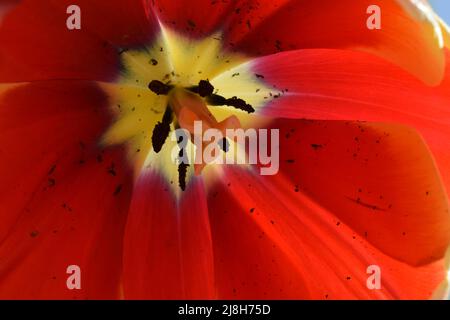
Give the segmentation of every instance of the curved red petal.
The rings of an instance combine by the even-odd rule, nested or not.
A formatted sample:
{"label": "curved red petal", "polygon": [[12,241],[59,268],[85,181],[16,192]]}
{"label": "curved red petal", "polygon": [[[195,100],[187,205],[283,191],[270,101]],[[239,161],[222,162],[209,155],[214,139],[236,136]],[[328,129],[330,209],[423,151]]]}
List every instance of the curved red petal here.
{"label": "curved red petal", "polygon": [[272,128],[281,128],[280,157],[280,170],[291,182],[291,194],[295,196],[295,191],[302,191],[322,206],[335,214],[337,218],[386,254],[412,265],[421,265],[442,258],[450,242],[450,216],[447,196],[434,161],[422,138],[412,129],[399,125],[376,123],[329,121],[278,120],[273,123]]}
{"label": "curved red petal", "polygon": [[[281,97],[272,101],[262,112],[266,115],[272,117],[301,118],[333,120],[354,120],[396,122],[415,127],[425,138],[437,161],[446,186],[450,191],[450,110],[447,106],[450,99],[450,64],[446,69],[444,81],[437,87],[428,87],[399,68],[369,54],[339,50],[300,50],[258,59],[254,68],[255,72],[262,74],[269,85],[276,86],[277,90],[287,90]],[[447,59],[450,59],[450,54],[447,50]]]}
{"label": "curved red petal", "polygon": [[112,78],[116,73],[118,62],[117,55],[112,47],[99,38],[87,32],[79,30],[72,31],[67,29],[66,24],[67,15],[65,10],[59,13],[55,12],[55,7],[47,1],[40,2],[32,1],[24,1],[5,17],[0,29],[0,81],[4,82],[52,79],[81,79],[104,80]]}
{"label": "curved red petal", "polygon": [[3,17],[12,9],[18,4],[20,0],[3,0],[0,4],[0,24]]}
{"label": "curved red petal", "polygon": [[[234,188],[234,182],[229,185],[216,185],[209,191],[208,202],[214,251],[215,282],[217,289],[217,299],[242,299],[246,300],[259,299],[305,299],[312,295],[305,279],[308,274],[308,270],[302,270],[291,262],[289,257],[272,240],[253,220],[253,216],[261,214],[255,209],[259,206],[256,202],[241,200],[236,196],[242,191]],[[225,182],[234,181],[226,179]],[[251,197],[246,191],[245,195]],[[249,194],[253,191],[249,190]]]}
{"label": "curved red petal", "polygon": [[215,294],[214,290],[211,237],[203,184],[201,180],[192,181],[179,200],[174,196],[172,186],[168,185],[165,179],[159,175],[151,172],[141,176],[135,187],[126,230],[124,254],[124,293],[126,299],[208,299],[213,298]]}
{"label": "curved red petal", "polygon": [[[106,116],[107,100],[103,93],[92,83],[72,82],[40,82],[31,84],[20,85],[3,93],[0,103],[0,174],[2,181],[0,188],[1,217],[0,240],[0,296],[4,299],[65,299],[76,298],[91,299],[118,298],[122,255],[122,240],[131,189],[130,172],[121,150],[99,150],[97,138],[109,121]],[[81,267],[81,290],[69,290],[65,282],[69,276],[66,272],[70,264]],[[114,165],[114,176],[109,172]],[[119,195],[117,186],[122,186]]]}
{"label": "curved red petal", "polygon": [[118,47],[133,45],[144,45],[153,37],[158,26],[155,19],[147,15],[142,2],[138,0],[126,1],[77,1],[81,14],[81,30],[69,30],[65,24],[70,15],[66,13],[68,5],[73,5],[72,1],[32,1],[24,0],[11,11],[4,19],[0,27],[0,81],[4,82],[55,79],[71,79],[110,80],[119,74],[119,66]]}
{"label": "curved red petal", "polygon": [[71,0],[49,0],[59,12],[65,13],[67,8],[71,5],[76,4],[80,7],[82,18],[82,28],[115,46],[121,47],[138,46],[142,46],[148,44],[154,37],[159,30],[159,24],[153,12],[147,8],[146,0],[129,0],[125,1],[121,0],[77,0],[76,3]]}
{"label": "curved red petal", "polygon": [[157,0],[153,1],[148,1],[148,6],[151,7],[155,14],[163,24],[176,30],[181,33],[195,38],[209,35],[214,32],[224,25],[229,15],[233,12],[240,1],[233,1],[187,0],[180,0],[176,1],[168,0]]}
{"label": "curved red petal", "polygon": [[[227,167],[221,183],[214,186],[209,197],[210,207],[216,209],[211,213],[218,291],[223,298],[260,298],[279,299],[292,297],[306,299],[421,299],[430,298],[440,282],[445,279],[446,272],[443,259],[416,268],[391,258],[370,244],[364,236],[360,236],[344,223],[338,224],[339,218],[331,212],[300,192],[295,192],[291,182],[280,175],[270,180],[248,170],[236,169]],[[373,291],[368,284],[371,273],[367,271],[369,266],[378,266],[381,271],[381,288]],[[261,250],[268,249],[266,257]],[[236,225],[236,221],[243,226]]]}
{"label": "curved red petal", "polygon": [[[381,11],[381,30],[371,30],[367,27],[366,22],[370,16],[367,11],[374,3],[370,0],[355,1],[351,0],[324,0],[319,3],[307,0],[295,1],[280,0],[263,2],[257,5],[252,2],[240,12],[230,24],[232,28],[227,37],[226,41],[231,43],[233,49],[260,56],[288,50],[311,48],[340,48],[361,50],[375,54],[388,60],[402,67],[429,84],[438,84],[442,78],[445,61],[441,46],[442,34],[430,8],[424,5],[425,11],[420,10],[408,0],[395,1],[387,0],[376,1]],[[400,4],[405,2],[405,8]]]}

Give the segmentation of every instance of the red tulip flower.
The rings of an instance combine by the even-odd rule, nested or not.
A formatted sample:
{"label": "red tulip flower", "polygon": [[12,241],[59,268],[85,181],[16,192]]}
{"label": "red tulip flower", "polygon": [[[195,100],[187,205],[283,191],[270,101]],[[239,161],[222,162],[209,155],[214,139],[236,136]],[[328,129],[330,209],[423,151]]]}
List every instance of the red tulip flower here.
{"label": "red tulip flower", "polygon": [[[0,8],[0,297],[11,299],[371,299],[423,299],[444,297],[448,265],[445,257],[450,240],[450,218],[448,196],[450,188],[450,62],[448,29],[424,0],[377,0],[381,13],[381,30],[366,27],[371,0],[247,0],[225,1],[197,0],[34,0],[0,1]],[[279,129],[279,172],[274,175],[260,176],[261,165],[178,165],[171,160],[171,151],[178,143],[167,138],[176,127],[190,132],[197,119],[210,128]],[[68,266],[78,266],[81,278],[79,288],[68,287]],[[72,4],[79,8],[79,27],[68,28]],[[376,272],[379,286],[370,286]]]}

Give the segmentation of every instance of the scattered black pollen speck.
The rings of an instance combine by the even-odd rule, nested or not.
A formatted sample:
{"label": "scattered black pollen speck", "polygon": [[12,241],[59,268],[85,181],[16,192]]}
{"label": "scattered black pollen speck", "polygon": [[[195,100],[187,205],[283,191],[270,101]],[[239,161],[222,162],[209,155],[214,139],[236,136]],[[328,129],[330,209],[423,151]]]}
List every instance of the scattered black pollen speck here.
{"label": "scattered black pollen speck", "polygon": [[260,79],[264,79],[265,77],[263,75],[259,74],[255,74],[256,77]]}
{"label": "scattered black pollen speck", "polygon": [[287,160],[286,161],[286,162],[291,164],[296,162],[295,161],[294,159],[289,159]]}
{"label": "scattered black pollen speck", "polygon": [[113,194],[115,196],[116,196],[122,191],[123,185],[121,184],[117,186]]}
{"label": "scattered black pollen speck", "polygon": [[68,212],[72,212],[72,208],[67,204],[65,203],[62,204],[63,209],[67,210]]}
{"label": "scattered black pollen speck", "polygon": [[30,231],[30,236],[33,238],[37,237],[39,234],[39,232],[35,230],[31,232]]}
{"label": "scattered black pollen speck", "polygon": [[255,210],[255,208],[250,208],[250,213],[253,213]]}
{"label": "scattered black pollen speck", "polygon": [[276,40],[275,42],[275,46],[278,51],[282,51],[281,45],[281,41],[280,40]]}
{"label": "scattered black pollen speck", "polygon": [[196,25],[194,21],[190,20],[187,21],[187,22],[190,27],[192,28],[196,28]]}
{"label": "scattered black pollen speck", "polygon": [[56,168],[56,164],[54,165],[50,168],[50,169],[48,173],[48,175],[52,175],[54,172]]}
{"label": "scattered black pollen speck", "polygon": [[110,167],[108,169],[108,173],[113,176],[116,176],[117,174],[115,170],[115,166],[113,162]]}
{"label": "scattered black pollen speck", "polygon": [[53,178],[49,178],[48,181],[48,186],[51,187],[55,186],[56,182],[57,181]]}
{"label": "scattered black pollen speck", "polygon": [[320,144],[311,144],[311,146],[314,150],[318,150],[322,148],[324,146]]}
{"label": "scattered black pollen speck", "polygon": [[362,202],[360,198],[352,199],[354,198],[347,197],[347,199],[356,203],[364,207],[377,211],[386,211],[386,210],[379,207],[375,205],[370,204],[363,202]]}
{"label": "scattered black pollen speck", "polygon": [[152,59],[151,58],[150,63],[154,66],[158,65],[158,61],[156,59]]}

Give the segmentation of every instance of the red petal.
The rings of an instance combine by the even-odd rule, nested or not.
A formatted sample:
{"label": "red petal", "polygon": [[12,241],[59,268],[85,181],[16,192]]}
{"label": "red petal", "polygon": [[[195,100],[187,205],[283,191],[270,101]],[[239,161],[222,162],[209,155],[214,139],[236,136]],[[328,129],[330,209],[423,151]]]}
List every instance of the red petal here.
{"label": "red petal", "polygon": [[254,55],[263,55],[282,51],[306,48],[348,48],[370,52],[375,54],[399,65],[428,83],[433,84],[439,83],[442,78],[445,61],[435,28],[439,22],[425,16],[423,12],[410,4],[408,0],[403,0],[411,6],[412,12],[407,11],[398,3],[401,1],[383,0],[377,1],[377,5],[381,8],[382,30],[369,30],[365,24],[370,15],[366,13],[368,7],[374,4],[371,0],[356,1],[352,0],[323,0],[319,3],[312,1],[292,1],[280,0],[255,6],[253,2],[247,7],[243,7],[240,14],[235,16],[235,21],[231,23],[232,29],[227,41],[232,43],[233,49],[247,52]]}
{"label": "red petal", "polygon": [[6,16],[0,28],[0,81],[24,81],[48,79],[73,79],[110,80],[119,73],[118,49],[113,46],[122,46],[134,44],[145,44],[154,33],[156,26],[155,21],[147,18],[142,2],[138,0],[127,1],[126,5],[123,1],[78,1],[81,11],[81,30],[67,30],[66,21],[69,16],[66,12],[67,7],[71,2],[51,1],[29,1],[25,0]]}
{"label": "red petal", "polygon": [[239,1],[234,1],[188,0],[155,0],[148,4],[153,10],[163,24],[172,28],[186,35],[194,37],[209,36],[212,32],[219,31],[219,27],[223,26],[227,18],[235,8]]}
{"label": "red petal", "polygon": [[[246,199],[252,197],[254,190],[243,190],[235,185],[234,176],[224,179],[224,185],[216,185],[209,191],[208,202],[214,250],[214,261],[217,291],[217,299],[299,299],[311,297],[305,278],[309,270],[302,270],[291,262],[289,257],[267,235],[266,231],[255,224],[252,217],[260,215],[258,202]],[[241,191],[244,198],[239,200]],[[248,183],[259,183],[257,180]],[[227,186],[228,181],[232,184]]]}
{"label": "red petal", "polygon": [[[432,264],[417,267],[413,267],[391,258],[370,244],[365,237],[360,236],[343,223],[337,224],[341,219],[300,192],[296,193],[291,182],[281,175],[268,179],[246,170],[232,169],[228,167],[221,183],[213,188],[209,197],[215,256],[216,274],[219,296],[225,298],[267,298],[271,299],[290,298],[329,299],[418,299],[429,298],[440,282],[444,280],[446,273],[442,259]],[[381,290],[372,290],[367,287],[367,268],[372,265],[381,267]],[[388,225],[378,232],[388,234]],[[434,228],[427,224],[424,228]]]}
{"label": "red petal", "polygon": [[194,180],[178,201],[174,196],[172,186],[168,185],[164,178],[154,173],[150,173],[140,178],[135,188],[126,231],[124,259],[124,288],[125,298],[136,299],[207,299],[214,298],[212,252],[210,231],[203,185],[201,180]]}
{"label": "red petal", "polygon": [[[425,138],[436,158],[448,190],[450,190],[450,110],[447,106],[450,99],[450,64],[447,68],[445,78],[440,86],[434,88],[426,86],[402,70],[382,60],[367,54],[348,51],[328,50],[301,50],[258,59],[255,65],[255,72],[264,75],[267,83],[281,89],[289,89],[280,99],[273,100],[263,111],[264,114],[273,117],[284,117],[295,118],[382,121],[402,123],[416,128]],[[450,55],[447,51],[448,60]]]}
{"label": "red petal", "polygon": [[[150,42],[159,30],[159,25],[152,11],[147,9],[146,0],[94,0],[77,0],[76,4],[81,8],[83,28],[116,46],[141,46]],[[67,8],[75,2],[71,0],[50,0],[60,12],[65,13]],[[69,16],[66,13],[65,17]]]}
{"label": "red petal", "polygon": [[3,17],[12,9],[18,4],[20,0],[3,0],[0,4],[0,24]]}
{"label": "red petal", "polygon": [[[0,298],[44,299],[88,298],[118,298],[121,269],[123,231],[131,191],[130,172],[120,150],[103,152],[99,150],[97,137],[107,124],[107,101],[101,91],[90,83],[72,82],[41,82],[18,87],[6,92],[2,98],[0,108],[0,174],[2,181],[0,188],[1,218],[0,239]],[[66,281],[69,276],[66,272],[68,265],[78,265],[81,269],[81,290],[67,290]],[[109,172],[113,162],[115,177]],[[118,194],[119,185],[123,186]]]}
{"label": "red petal", "polygon": [[450,218],[447,197],[435,164],[423,140],[413,129],[391,124],[326,121],[279,120],[273,123],[273,128],[281,128],[280,157],[281,171],[292,183],[291,187],[293,195],[295,186],[325,208],[329,210],[361,236],[366,236],[368,241],[385,253],[397,259],[413,265],[418,265],[439,259],[444,255],[450,240]]}

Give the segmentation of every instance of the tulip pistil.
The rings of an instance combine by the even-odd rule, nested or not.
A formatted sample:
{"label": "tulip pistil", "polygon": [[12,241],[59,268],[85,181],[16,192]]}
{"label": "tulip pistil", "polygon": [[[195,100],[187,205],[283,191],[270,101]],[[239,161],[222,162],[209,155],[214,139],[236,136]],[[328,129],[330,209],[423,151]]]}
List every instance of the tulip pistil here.
{"label": "tulip pistil", "polygon": [[[187,88],[185,89],[198,95],[202,98],[205,98],[205,102],[209,105],[214,106],[229,106],[248,112],[249,114],[255,112],[254,108],[243,100],[236,97],[228,98],[228,99],[214,93],[214,86],[207,80],[201,80],[197,86]],[[173,121],[173,117],[174,109],[173,111],[170,101],[164,113],[162,120],[157,123],[153,130],[152,139],[153,148],[156,153],[160,152],[166,140],[170,133],[170,126]],[[166,84],[158,80],[152,80],[148,86],[151,91],[158,95],[169,95],[174,88],[176,87],[169,84]],[[202,106],[200,110],[190,110],[200,115],[199,119],[201,119],[201,113],[206,110],[207,112],[207,116],[210,117],[213,122],[217,122],[210,112]],[[228,147],[226,140],[220,146],[223,151],[227,151]],[[176,110],[174,114],[179,114]]]}
{"label": "tulip pistil", "polygon": [[[154,80],[149,83],[148,88],[157,95],[168,95],[168,104],[161,121],[157,122],[153,130],[152,137],[152,143],[155,153],[159,153],[162,149],[165,142],[170,134],[172,122],[176,120],[173,127],[187,130],[189,133],[194,134],[194,125],[195,121],[203,121],[205,129],[214,128],[224,133],[229,128],[235,129],[241,127],[240,121],[235,116],[231,116],[219,123],[209,110],[207,106],[230,106],[251,113],[255,112],[254,108],[243,100],[236,97],[226,98],[214,93],[214,86],[207,80],[200,80],[197,86],[182,88],[176,87],[168,83],[164,83],[158,80]],[[184,190],[186,185],[185,181],[188,164],[181,161],[178,167],[179,184],[181,189]],[[228,142],[225,137],[219,144],[220,149],[225,152],[228,152],[229,146]],[[204,166],[195,164],[195,174],[200,174]],[[179,154],[179,159],[183,159],[183,155]],[[181,141],[177,141],[178,145],[181,145]],[[180,146],[180,154],[183,150]]]}

